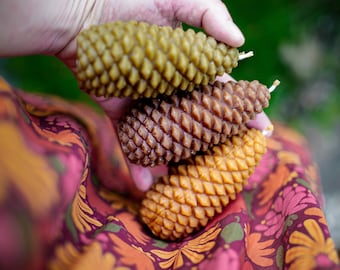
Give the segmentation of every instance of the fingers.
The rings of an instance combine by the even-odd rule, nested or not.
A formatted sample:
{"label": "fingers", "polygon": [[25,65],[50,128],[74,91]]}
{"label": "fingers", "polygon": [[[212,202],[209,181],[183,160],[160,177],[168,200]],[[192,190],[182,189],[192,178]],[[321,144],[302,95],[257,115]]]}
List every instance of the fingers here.
{"label": "fingers", "polygon": [[92,99],[97,102],[100,107],[101,107],[114,123],[118,121],[121,116],[125,114],[126,110],[128,109],[131,102],[131,98],[117,98],[113,97],[109,98],[101,97],[91,96]]}
{"label": "fingers", "polygon": [[212,36],[218,40],[227,44],[234,47],[238,47],[242,46],[245,40],[243,35],[240,30],[233,21],[230,14],[227,9],[225,5],[219,0],[213,0],[209,1],[205,0],[188,0],[186,1],[174,0],[173,5],[175,16],[178,21],[184,22],[190,25],[197,27],[203,27],[206,33]]}
{"label": "fingers", "polygon": [[273,125],[268,116],[263,112],[257,114],[255,119],[253,120],[251,120],[247,123],[248,127],[252,127],[262,131],[263,135],[267,136],[265,137],[269,137],[272,135],[273,131]]}
{"label": "fingers", "polygon": [[153,177],[149,168],[144,167],[130,163],[128,164],[132,178],[138,190],[143,191],[143,192],[148,190],[152,184],[153,182]]}

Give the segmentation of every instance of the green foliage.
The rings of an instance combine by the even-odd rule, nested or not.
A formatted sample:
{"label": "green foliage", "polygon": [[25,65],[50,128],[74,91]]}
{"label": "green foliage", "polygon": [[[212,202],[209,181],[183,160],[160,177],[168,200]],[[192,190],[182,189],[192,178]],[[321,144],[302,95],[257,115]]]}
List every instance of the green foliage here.
{"label": "green foliage", "polygon": [[69,69],[60,61],[56,58],[51,56],[34,55],[32,56],[16,57],[4,59],[0,59],[0,74],[14,86],[25,90],[26,91],[49,94],[60,96],[70,100],[77,100],[91,103],[89,97],[78,89],[77,81]]}

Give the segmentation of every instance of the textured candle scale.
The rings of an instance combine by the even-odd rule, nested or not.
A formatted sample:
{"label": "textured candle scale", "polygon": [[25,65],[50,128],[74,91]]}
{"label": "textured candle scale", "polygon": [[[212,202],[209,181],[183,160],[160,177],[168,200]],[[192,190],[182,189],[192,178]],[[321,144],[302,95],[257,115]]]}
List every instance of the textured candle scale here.
{"label": "textured candle scale", "polygon": [[179,93],[160,99],[145,99],[135,104],[128,114],[122,117],[118,125],[118,132],[123,151],[131,162],[145,166],[153,166],[186,159],[198,152],[205,151],[214,145],[225,142],[228,138],[247,128],[245,124],[263,110],[269,103],[270,94],[267,87],[257,81],[243,81],[231,82],[224,83],[218,82],[204,86],[199,86],[190,93]]}
{"label": "textured candle scale", "polygon": [[118,132],[123,150],[131,162],[147,166],[169,164],[169,174],[159,178],[146,193],[141,205],[140,214],[142,219],[155,235],[166,240],[177,240],[185,237],[204,226],[232,200],[247,182],[266,150],[266,140],[260,131],[247,128],[246,123],[267,106],[270,98],[268,89],[257,81],[249,82],[245,81],[221,83],[215,82],[216,76],[231,72],[238,64],[239,52],[237,48],[230,47],[201,32],[196,33],[192,30],[185,31],[180,28],[165,27],[134,21],[118,22],[92,26],[80,33],[77,39],[77,78],[80,88],[95,96],[116,97],[129,97],[136,100],[131,109],[118,123]]}
{"label": "textured candle scale", "polygon": [[134,21],[124,22],[118,21],[111,23],[92,26],[88,29],[81,32],[77,38],[77,78],[80,88],[95,96],[116,97],[130,97],[134,99],[142,97],[155,97],[160,94],[171,95],[174,91],[181,90],[192,91],[195,85],[205,85],[215,80],[216,76],[231,72],[238,64],[239,53],[237,48],[230,47],[201,32],[196,33],[190,29],[186,31],[180,28],[173,29],[167,26],[160,26]]}
{"label": "textured candle scale", "polygon": [[230,200],[234,200],[245,184],[266,151],[266,140],[260,131],[254,129],[250,129],[232,137],[222,144],[215,146],[203,154],[194,156],[189,159],[171,167],[169,171],[169,175],[161,177],[146,193],[140,212],[142,219],[156,236],[166,240],[177,240],[185,237],[207,224],[216,214],[221,213],[224,207],[228,204]]}

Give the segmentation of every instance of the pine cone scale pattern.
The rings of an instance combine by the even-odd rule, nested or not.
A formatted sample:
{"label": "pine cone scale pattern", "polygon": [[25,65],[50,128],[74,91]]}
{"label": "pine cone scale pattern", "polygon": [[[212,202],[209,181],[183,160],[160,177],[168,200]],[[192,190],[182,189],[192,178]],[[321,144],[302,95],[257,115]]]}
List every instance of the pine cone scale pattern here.
{"label": "pine cone scale pattern", "polygon": [[128,97],[139,100],[118,123],[118,133],[123,150],[130,161],[145,166],[168,164],[169,174],[160,178],[145,195],[140,211],[142,219],[155,235],[166,240],[176,240],[187,236],[209,222],[217,213],[221,213],[230,200],[234,200],[248,180],[266,150],[266,140],[260,131],[247,128],[246,123],[268,106],[270,97],[269,90],[257,81],[221,82],[214,82],[217,75],[228,73],[237,66],[239,58],[238,50],[221,43],[201,32],[197,33],[191,30],[184,31],[180,28],[163,27],[135,21],[125,22],[120,21],[93,27],[82,32],[77,39],[77,77],[80,88],[95,96],[116,97]]}
{"label": "pine cone scale pattern", "polygon": [[160,94],[170,95],[177,89],[191,91],[197,85],[205,85],[213,81],[217,75],[221,75],[225,72],[229,73],[238,63],[238,50],[216,42],[213,38],[201,33],[196,33],[192,30],[173,29],[169,27],[162,27],[134,21],[126,22],[117,22],[93,26],[79,34],[77,40],[78,47],[77,56],[77,77],[81,88],[97,96],[113,96],[120,97],[129,96],[133,98],[148,97],[155,97]]}
{"label": "pine cone scale pattern", "polygon": [[170,174],[159,179],[146,194],[140,211],[142,219],[149,227],[153,233],[163,239],[174,240],[185,237],[202,226],[205,226],[212,217],[221,212],[228,203],[236,198],[236,194],[240,192],[262,157],[266,150],[266,140],[260,131],[251,129],[238,136],[234,136],[221,145],[215,146],[202,155],[197,155],[192,157],[188,160],[175,165],[170,169]]}
{"label": "pine cone scale pattern", "polygon": [[[228,138],[246,129],[246,123],[252,119],[268,105],[270,96],[268,89],[257,81],[248,82],[244,81],[223,83],[219,82],[205,86],[199,87],[195,90],[187,94],[177,93],[163,99],[143,99],[140,103],[136,104],[129,114],[125,115],[119,122],[119,136],[121,140],[123,150],[129,158],[131,162],[145,166],[152,166],[164,163],[175,162],[189,157],[199,151],[206,151],[210,146],[225,142]],[[145,152],[140,151],[140,141],[149,138],[144,148]]]}

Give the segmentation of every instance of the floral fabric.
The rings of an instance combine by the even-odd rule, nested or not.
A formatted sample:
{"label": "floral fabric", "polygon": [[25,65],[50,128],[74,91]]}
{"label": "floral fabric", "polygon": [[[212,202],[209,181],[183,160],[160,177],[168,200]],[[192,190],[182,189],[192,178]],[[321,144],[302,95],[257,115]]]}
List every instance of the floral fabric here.
{"label": "floral fabric", "polygon": [[310,156],[305,139],[297,133],[276,123],[273,137],[268,139],[268,150],[244,189],[230,205],[201,231],[179,242],[166,242],[153,237],[140,221],[138,215],[139,200],[130,199],[139,195],[129,177],[129,171],[122,154],[112,126],[108,118],[81,104],[72,104],[57,98],[28,94],[11,88],[5,81],[0,80],[0,269],[135,269],[139,270],[168,269],[339,269],[339,260],[322,209],[323,200],[317,168]]}

